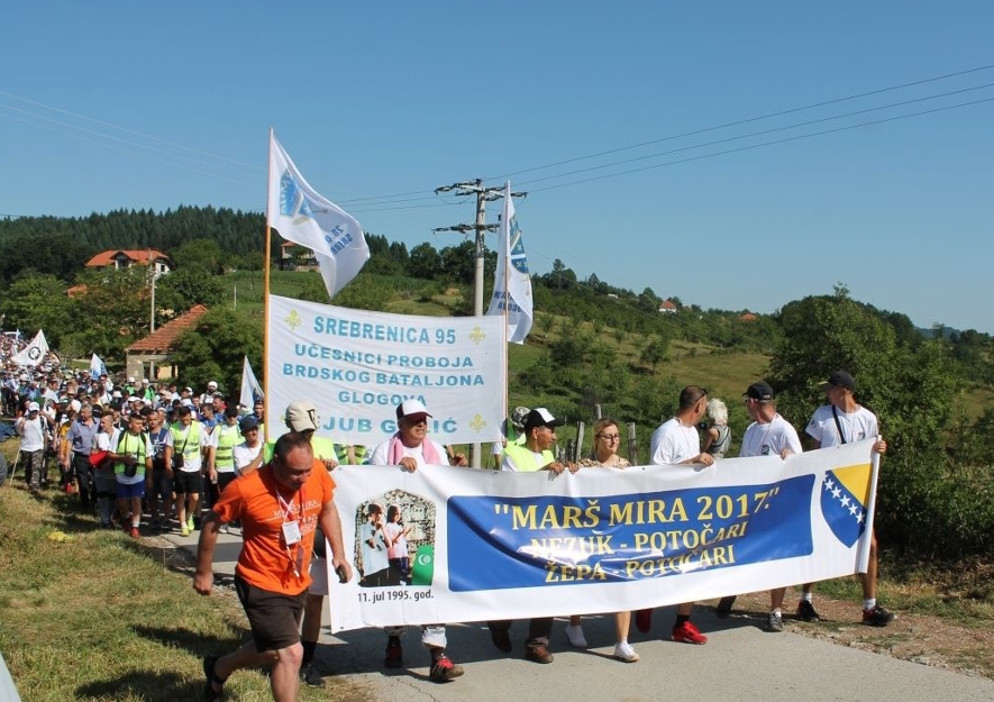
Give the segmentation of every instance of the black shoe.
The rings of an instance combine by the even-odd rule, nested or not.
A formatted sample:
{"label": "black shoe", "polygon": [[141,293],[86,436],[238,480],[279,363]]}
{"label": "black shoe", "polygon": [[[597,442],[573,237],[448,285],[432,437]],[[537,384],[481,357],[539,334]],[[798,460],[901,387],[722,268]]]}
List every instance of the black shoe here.
{"label": "black shoe", "polygon": [[729,616],[737,596],[727,596],[722,598],[721,598],[716,608],[716,616],[723,619]]}
{"label": "black shoe", "polygon": [[513,646],[509,636],[509,630],[501,628],[502,629],[490,628],[490,635],[493,643],[498,650],[507,653],[512,651]]}
{"label": "black shoe", "polygon": [[805,622],[820,621],[820,617],[814,608],[811,602],[805,600],[801,600],[798,605],[797,612],[797,617]]}
{"label": "black shoe", "polygon": [[403,666],[403,653],[402,646],[399,640],[389,640],[386,648],[384,665],[388,668],[399,668]]}
{"label": "black shoe", "polygon": [[863,610],[862,624],[881,627],[886,626],[897,618],[895,614],[886,610],[879,605],[875,605],[871,610]]}
{"label": "black shoe", "polygon": [[[225,681],[217,676],[215,669],[219,657],[215,655],[208,655],[203,660],[203,669],[206,679],[204,691],[204,698],[206,702],[219,702],[223,697],[223,686]],[[214,689],[216,684],[218,689]]]}
{"label": "black shoe", "polygon": [[325,681],[312,663],[309,663],[302,665],[299,674],[301,681],[310,686],[314,687],[323,688],[325,685]]}
{"label": "black shoe", "polygon": [[553,662],[554,658],[545,645],[535,645],[526,647],[525,659],[529,661],[541,664],[549,664]]}

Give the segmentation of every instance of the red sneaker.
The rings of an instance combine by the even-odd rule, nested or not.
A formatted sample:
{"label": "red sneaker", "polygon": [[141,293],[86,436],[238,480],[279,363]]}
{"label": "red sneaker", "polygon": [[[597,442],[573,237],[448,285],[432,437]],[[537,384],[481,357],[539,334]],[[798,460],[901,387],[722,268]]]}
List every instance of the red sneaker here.
{"label": "red sneaker", "polygon": [[464,671],[462,667],[453,663],[445,654],[441,654],[431,666],[429,676],[432,681],[437,682],[446,682],[463,675]]}
{"label": "red sneaker", "polygon": [[688,620],[678,625],[674,625],[672,632],[672,640],[678,642],[701,645],[707,642],[707,637],[701,633],[693,623]]}
{"label": "red sneaker", "polygon": [[648,633],[651,627],[651,622],[652,610],[650,609],[636,610],[635,617],[637,629],[642,633]]}
{"label": "red sneaker", "polygon": [[129,534],[130,534],[131,538],[135,539],[139,539],[140,537],[139,528],[137,527],[131,527]]}

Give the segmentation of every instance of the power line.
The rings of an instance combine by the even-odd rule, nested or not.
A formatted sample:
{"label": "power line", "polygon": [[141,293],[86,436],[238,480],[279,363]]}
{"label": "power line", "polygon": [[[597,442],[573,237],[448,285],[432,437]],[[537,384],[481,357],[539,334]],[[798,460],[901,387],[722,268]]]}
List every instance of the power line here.
{"label": "power line", "polygon": [[523,185],[552,180],[584,172],[589,172],[672,154],[765,135],[837,120],[877,111],[899,107],[994,87],[994,82],[907,100],[876,107],[867,108],[850,112],[767,129],[655,153],[607,163],[525,181],[518,183]]}
{"label": "power line", "polygon": [[506,180],[510,177],[580,161],[673,140],[679,139],[768,119],[871,96],[984,71],[994,68],[994,63],[982,66],[860,93],[770,113],[697,129],[691,131],[659,138],[595,153],[566,159],[482,179],[486,181],[493,180]]}
{"label": "power line", "polygon": [[0,90],[0,94],[9,97],[53,111],[70,116],[146,139],[156,141],[177,148],[224,161],[259,171],[264,171],[265,167],[254,164],[236,160],[222,155],[196,149],[191,147],[110,123],[57,107],[49,105],[4,91]]}
{"label": "power line", "polygon": [[702,160],[735,153],[817,137],[867,126],[882,124],[990,102],[994,101],[994,97],[991,97],[892,117],[866,121],[811,133],[799,135],[721,151],[689,157],[685,158],[587,178],[530,190],[530,192],[541,192],[570,186],[644,171],[662,167]]}
{"label": "power line", "polygon": [[183,164],[165,160],[148,154],[129,150],[118,146],[77,134],[68,133],[49,125],[36,123],[20,117],[0,112],[0,116],[10,120],[24,123],[33,126],[69,136],[84,142],[90,143],[130,155],[171,166],[180,168],[203,175],[222,179],[230,182],[245,183],[244,177],[240,180],[221,173],[205,171]]}

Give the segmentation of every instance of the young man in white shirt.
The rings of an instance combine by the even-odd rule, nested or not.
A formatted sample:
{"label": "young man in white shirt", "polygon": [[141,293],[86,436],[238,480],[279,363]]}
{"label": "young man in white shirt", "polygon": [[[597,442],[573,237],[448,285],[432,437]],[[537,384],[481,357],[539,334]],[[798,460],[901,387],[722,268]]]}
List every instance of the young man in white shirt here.
{"label": "young man in white shirt", "polygon": [[[803,452],[800,440],[794,427],[776,412],[774,392],[771,386],[764,381],[758,381],[749,386],[744,396],[744,400],[747,412],[754,421],[748,427],[743,437],[739,457],[776,456],[785,459],[790,455]],[[766,627],[769,632],[779,632],[783,631],[782,612],[782,604],[787,588],[781,587],[770,590],[771,608]],[[721,597],[715,614],[721,618],[728,617],[736,596]]]}
{"label": "young man in white shirt", "polygon": [[[714,457],[700,450],[700,437],[697,431],[697,426],[707,412],[708,391],[702,387],[691,385],[681,391],[677,414],[659,426],[652,436],[650,447],[650,463],[654,465],[698,464],[710,466],[714,464]],[[672,641],[701,645],[706,643],[707,639],[690,620],[693,602],[679,604],[677,611],[677,618],[671,633]],[[651,626],[651,609],[636,611],[636,626],[643,633],[647,633]]]}
{"label": "young man in white shirt", "polygon": [[[814,449],[831,447],[871,438],[876,439],[871,450],[881,456],[887,452],[887,444],[879,435],[879,428],[876,415],[856,402],[854,397],[855,385],[854,379],[847,371],[839,370],[830,374],[828,380],[822,383],[828,403],[816,409],[805,431],[811,438]],[[876,603],[876,592],[878,561],[877,540],[874,532],[871,536],[871,544],[867,572],[861,575],[864,595],[862,618],[862,624],[883,627],[895,620],[897,616]],[[812,604],[811,584],[805,584],[798,608],[798,616],[806,621],[820,619]]]}

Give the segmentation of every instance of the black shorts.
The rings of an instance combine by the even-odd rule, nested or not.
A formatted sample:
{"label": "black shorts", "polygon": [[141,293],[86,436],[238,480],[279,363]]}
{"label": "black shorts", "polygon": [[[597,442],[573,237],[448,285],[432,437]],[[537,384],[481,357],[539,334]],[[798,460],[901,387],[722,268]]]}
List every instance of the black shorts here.
{"label": "black shorts", "polygon": [[174,472],[173,484],[174,482],[174,490],[176,494],[200,494],[203,486],[203,477],[200,471],[192,472],[187,472],[177,469]]}
{"label": "black shorts", "polygon": [[165,499],[169,499],[173,491],[173,479],[167,473],[164,467],[160,469],[153,469],[152,480],[152,487],[147,496],[156,499],[160,498]]}
{"label": "black shorts", "polygon": [[253,640],[259,652],[283,649],[300,642],[299,631],[307,589],[297,595],[288,595],[266,591],[248,583],[236,574],[235,581],[235,588],[250,624]]}

